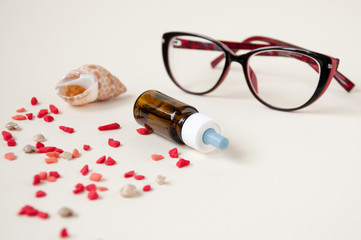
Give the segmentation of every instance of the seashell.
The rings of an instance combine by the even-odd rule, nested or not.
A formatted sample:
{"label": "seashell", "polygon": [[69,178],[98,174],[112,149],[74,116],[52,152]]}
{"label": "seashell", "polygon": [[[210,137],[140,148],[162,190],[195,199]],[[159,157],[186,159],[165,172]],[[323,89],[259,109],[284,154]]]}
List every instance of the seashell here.
{"label": "seashell", "polygon": [[85,65],[77,69],[71,71],[57,84],[56,88],[57,94],[67,102],[73,105],[82,105],[90,103],[96,101],[103,101],[117,96],[125,92],[126,88],[122,82],[118,78],[113,75],[106,69],[98,65]]}

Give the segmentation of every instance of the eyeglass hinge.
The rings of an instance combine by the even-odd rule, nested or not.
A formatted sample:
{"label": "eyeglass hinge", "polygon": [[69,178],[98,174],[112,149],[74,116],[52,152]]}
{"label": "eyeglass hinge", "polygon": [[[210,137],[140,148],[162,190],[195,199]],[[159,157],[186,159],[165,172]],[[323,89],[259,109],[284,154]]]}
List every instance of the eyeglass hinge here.
{"label": "eyeglass hinge", "polygon": [[182,45],[182,42],[180,40],[176,39],[175,38],[172,42],[172,44],[174,47],[178,47]]}

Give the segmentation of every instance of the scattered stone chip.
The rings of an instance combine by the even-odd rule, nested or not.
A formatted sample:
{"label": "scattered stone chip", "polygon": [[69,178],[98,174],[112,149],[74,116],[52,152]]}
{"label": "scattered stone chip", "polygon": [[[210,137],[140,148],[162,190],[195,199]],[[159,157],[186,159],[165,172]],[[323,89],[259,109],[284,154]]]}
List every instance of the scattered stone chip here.
{"label": "scattered stone chip", "polygon": [[137,190],[135,185],[131,184],[127,184],[123,186],[120,191],[120,195],[123,197],[128,198],[133,197],[137,194]]}
{"label": "scattered stone chip", "polygon": [[23,151],[26,153],[33,153],[38,151],[39,150],[35,147],[29,144],[25,146],[24,145]]}
{"label": "scattered stone chip", "polygon": [[58,213],[59,215],[64,218],[73,217],[74,215],[73,209],[72,211],[70,208],[64,207],[62,208],[58,211]]}
{"label": "scattered stone chip", "polygon": [[159,175],[157,175],[155,180],[157,184],[161,185],[165,184],[165,181],[166,177]]}
{"label": "scattered stone chip", "polygon": [[34,136],[33,139],[35,142],[42,142],[46,141],[46,139],[42,134],[38,134]]}
{"label": "scattered stone chip", "polygon": [[73,154],[69,152],[64,151],[64,152],[59,155],[59,157],[67,160],[71,160],[72,158],[72,156]]}
{"label": "scattered stone chip", "polygon": [[12,131],[13,130],[20,130],[20,129],[19,125],[13,122],[8,122],[5,126],[7,129]]}

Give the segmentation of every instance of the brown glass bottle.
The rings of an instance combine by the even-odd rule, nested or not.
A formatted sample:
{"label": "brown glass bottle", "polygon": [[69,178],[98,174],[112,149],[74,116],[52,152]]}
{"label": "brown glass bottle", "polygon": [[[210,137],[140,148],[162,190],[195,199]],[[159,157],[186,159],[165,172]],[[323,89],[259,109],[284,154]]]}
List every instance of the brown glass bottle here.
{"label": "brown glass bottle", "polygon": [[135,120],[141,125],[161,135],[178,143],[184,144],[181,133],[182,127],[186,119],[191,115],[199,112],[195,108],[191,106],[180,101],[170,97],[158,91],[154,90],[148,90],[140,95],[136,101],[134,105],[133,112]]}

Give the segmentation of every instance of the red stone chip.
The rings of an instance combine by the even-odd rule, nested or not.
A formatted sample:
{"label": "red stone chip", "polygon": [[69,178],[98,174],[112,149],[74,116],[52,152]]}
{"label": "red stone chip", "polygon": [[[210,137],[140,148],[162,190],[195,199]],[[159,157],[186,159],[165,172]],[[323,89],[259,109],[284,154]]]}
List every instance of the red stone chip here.
{"label": "red stone chip", "polygon": [[66,228],[62,228],[64,229],[61,229],[60,233],[60,237],[63,238],[67,238],[69,235]]}
{"label": "red stone chip", "polygon": [[88,194],[88,199],[91,200],[95,200],[99,198],[99,196],[96,191],[97,190],[91,190]]}
{"label": "red stone chip", "polygon": [[140,128],[136,129],[139,134],[142,135],[146,135],[150,133],[150,130],[147,128]]}
{"label": "red stone chip", "polygon": [[96,162],[98,164],[103,164],[105,162],[106,158],[105,154],[104,156],[100,157]]}
{"label": "red stone chip", "polygon": [[172,148],[174,149],[169,150],[169,152],[168,152],[170,157],[174,158],[178,158],[179,154],[178,153],[178,149],[176,148]]}
{"label": "red stone chip", "polygon": [[31,100],[31,105],[35,105],[39,102],[38,101],[36,97],[32,97]]}
{"label": "red stone chip", "polygon": [[58,114],[59,112],[58,108],[55,106],[51,104],[49,106],[50,111],[54,114]]}
{"label": "red stone chip", "polygon": [[74,132],[74,128],[63,126],[59,126],[59,130],[60,129],[65,132],[69,133],[73,133]]}
{"label": "red stone chip", "polygon": [[85,145],[87,144],[83,145],[83,149],[86,151],[89,151],[90,149],[90,145]]}
{"label": "red stone chip", "polygon": [[143,175],[136,175],[133,177],[137,180],[142,180],[146,177]]}
{"label": "red stone chip", "polygon": [[120,146],[120,142],[111,138],[109,138],[108,142],[109,146],[114,147],[115,148]]}
{"label": "red stone chip", "polygon": [[150,185],[146,185],[143,187],[143,191],[146,192],[150,191],[151,190],[151,186]]}
{"label": "red stone chip", "polygon": [[44,117],[44,121],[46,122],[50,122],[54,121],[54,117],[50,116],[52,115],[47,115],[45,116]]}
{"label": "red stone chip", "polygon": [[87,175],[89,171],[89,168],[87,164],[85,165],[84,165],[82,169],[80,171],[83,176]]}
{"label": "red stone chip", "polygon": [[32,120],[33,118],[33,113],[29,113],[25,114],[28,120]]}
{"label": "red stone chip", "polygon": [[111,124],[100,126],[98,128],[99,131],[103,131],[112,130],[119,129],[120,127],[121,126],[117,123],[113,123]]}
{"label": "red stone chip", "polygon": [[40,198],[46,196],[46,193],[44,191],[38,190],[40,191],[37,191],[35,195],[37,197],[35,198]]}
{"label": "red stone chip", "polygon": [[124,177],[127,178],[133,177],[135,172],[134,171],[130,171],[125,173],[124,172]]}
{"label": "red stone chip", "polygon": [[157,154],[152,154],[151,156],[152,160],[157,161],[164,159],[164,156]]}
{"label": "red stone chip", "polygon": [[14,120],[25,120],[28,118],[26,116],[22,115],[16,115],[11,118]]}
{"label": "red stone chip", "polygon": [[105,162],[105,165],[110,166],[114,165],[115,163],[116,165],[116,161],[112,158],[110,157],[109,156]]}
{"label": "red stone chip", "polygon": [[180,159],[179,160],[176,164],[176,165],[178,168],[182,168],[189,165],[190,163],[190,161],[186,160],[182,158]]}

